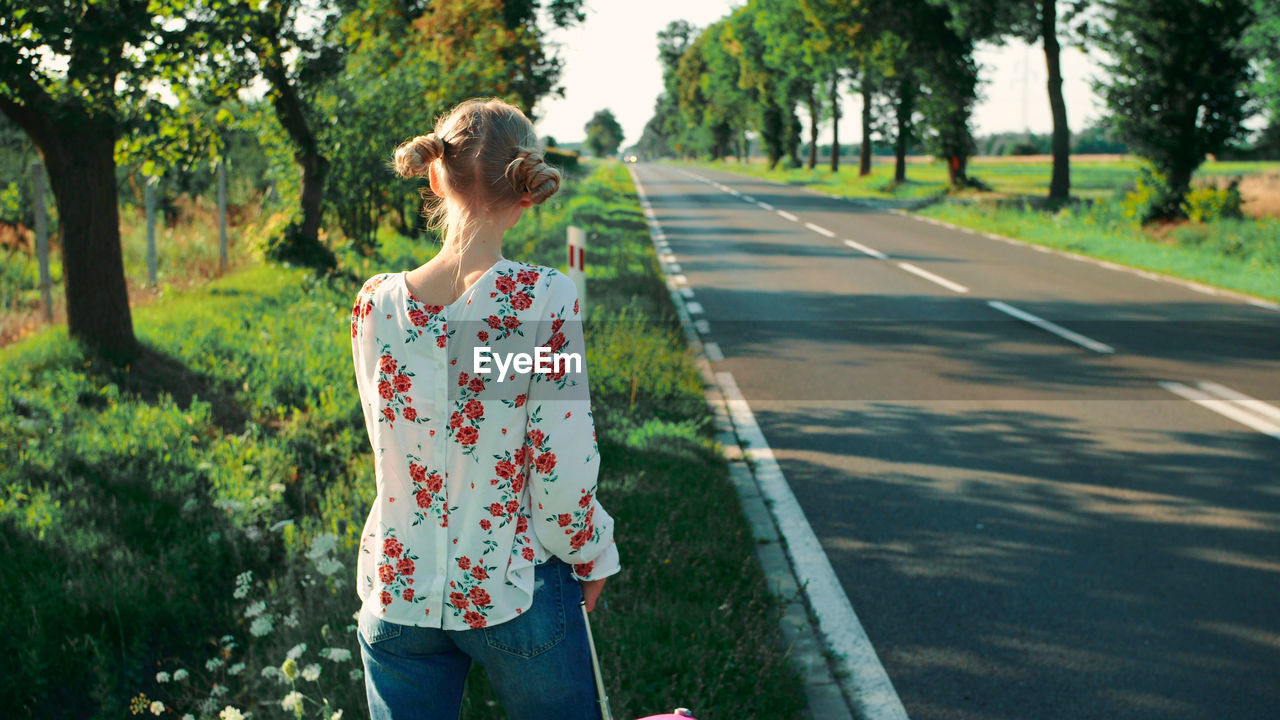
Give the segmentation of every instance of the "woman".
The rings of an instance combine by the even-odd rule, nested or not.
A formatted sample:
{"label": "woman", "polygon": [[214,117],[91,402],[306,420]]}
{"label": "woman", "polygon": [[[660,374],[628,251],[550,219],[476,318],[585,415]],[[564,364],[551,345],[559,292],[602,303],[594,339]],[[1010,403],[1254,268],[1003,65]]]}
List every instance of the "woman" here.
{"label": "woman", "polygon": [[501,238],[527,208],[558,191],[561,174],[543,160],[531,122],[519,109],[496,98],[461,103],[437,122],[433,132],[405,143],[395,150],[395,170],[404,177],[428,176],[433,223],[445,227],[443,247],[429,262],[409,272],[377,274],[365,282],[352,308],[351,333],[355,374],[375,459],[377,496],[363,528],[356,579],[361,606],[358,627],[370,713],[374,720],[457,719],[471,661],[483,664],[510,719],[599,717],[581,602],[591,611],[607,577],[620,570],[612,520],[595,496],[599,460],[589,399],[579,304],[573,281],[554,269],[503,258]]}

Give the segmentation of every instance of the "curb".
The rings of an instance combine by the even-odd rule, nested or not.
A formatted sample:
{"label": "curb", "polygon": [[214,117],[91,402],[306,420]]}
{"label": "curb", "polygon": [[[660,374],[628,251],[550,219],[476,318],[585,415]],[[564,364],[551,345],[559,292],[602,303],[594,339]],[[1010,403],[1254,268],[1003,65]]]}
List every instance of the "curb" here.
{"label": "curb", "polygon": [[[805,716],[814,720],[855,720],[851,704],[832,669],[825,646],[788,557],[772,515],[762,495],[754,472],[735,431],[724,392],[717,381],[700,336],[685,305],[685,300],[663,262],[660,267],[688,345],[693,353],[705,386],[704,395],[715,416],[716,440],[723,448],[730,476],[752,530],[757,557],[764,571],[769,590],[784,605],[780,626],[785,653],[801,676],[807,701]],[[652,213],[632,167],[628,169],[648,224],[653,222]],[[651,241],[658,250],[651,231]]]}

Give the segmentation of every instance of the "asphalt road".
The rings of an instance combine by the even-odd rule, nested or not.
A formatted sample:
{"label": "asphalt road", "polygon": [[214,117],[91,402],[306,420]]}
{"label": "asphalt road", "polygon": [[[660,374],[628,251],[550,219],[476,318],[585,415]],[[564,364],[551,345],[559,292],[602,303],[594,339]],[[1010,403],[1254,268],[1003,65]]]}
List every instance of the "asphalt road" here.
{"label": "asphalt road", "polygon": [[[1280,416],[1268,416],[1280,403],[1280,311],[1216,295],[744,176],[642,163],[636,170],[673,252],[705,339],[724,356],[712,367],[733,373],[909,715],[913,720],[1280,718]],[[995,307],[1042,318],[1079,337],[1068,339]],[[1268,404],[1229,402],[1233,391]]]}

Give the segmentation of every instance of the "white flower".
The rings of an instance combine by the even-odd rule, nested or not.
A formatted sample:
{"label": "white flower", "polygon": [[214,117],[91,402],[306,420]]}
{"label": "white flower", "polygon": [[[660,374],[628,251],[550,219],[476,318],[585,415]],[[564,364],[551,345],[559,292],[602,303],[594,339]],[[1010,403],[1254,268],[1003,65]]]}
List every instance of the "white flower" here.
{"label": "white flower", "polygon": [[363,676],[363,670],[357,668],[350,671],[348,676],[351,681],[356,681],[360,680]]}
{"label": "white flower", "polygon": [[171,677],[170,673],[162,671],[156,674],[155,678],[157,683],[166,683],[170,681]]}
{"label": "white flower", "polygon": [[301,706],[303,695],[298,691],[291,691],[282,699],[281,704],[282,708],[287,711],[294,711],[296,708]]}
{"label": "white flower", "polygon": [[151,703],[149,707],[150,711],[155,715],[160,715],[164,712],[165,706],[161,701],[157,700]]}
{"label": "white flower", "polygon": [[352,615],[352,619],[358,621],[361,611],[361,609],[357,609]]}
{"label": "white flower", "polygon": [[282,483],[277,482],[275,483],[271,483],[267,489],[271,492],[285,492],[286,486]]}
{"label": "white flower", "polygon": [[340,720],[343,713],[343,709],[339,709],[330,716],[329,720]]}
{"label": "white flower", "polygon": [[209,694],[213,697],[218,697],[226,694],[230,690],[227,686],[216,683],[211,689]]}
{"label": "white flower", "polygon": [[191,713],[187,713],[182,716],[181,720],[196,720],[194,715],[190,714]]}
{"label": "white flower", "polygon": [[234,664],[228,668],[228,674],[233,675],[237,675],[242,672],[245,668],[246,664],[243,662],[239,662]]}
{"label": "white flower", "polygon": [[334,550],[337,544],[337,537],[331,533],[323,533],[314,537],[309,550],[306,555],[309,559],[316,560]]}
{"label": "white flower", "polygon": [[189,675],[188,670],[182,668],[176,669],[173,674],[173,681],[182,681],[186,679]]}
{"label": "white flower", "polygon": [[237,576],[236,581],[236,588],[233,594],[235,599],[243,599],[248,595],[252,581],[252,571],[245,571]]}
{"label": "white flower", "polygon": [[269,615],[263,615],[254,619],[250,627],[250,633],[256,637],[261,637],[269,633],[274,629],[272,617]]}
{"label": "white flower", "polygon": [[274,666],[267,666],[262,668],[260,673],[263,678],[273,678],[282,674],[279,668]]}
{"label": "white flower", "polygon": [[328,557],[324,557],[316,563],[317,569],[322,575],[329,576],[340,570],[344,567],[343,563],[335,559]]}
{"label": "white flower", "polygon": [[239,709],[229,705],[227,705],[219,714],[219,718],[222,720],[244,720],[244,717]]}
{"label": "white flower", "polygon": [[318,664],[312,663],[303,668],[302,673],[301,673],[304,680],[311,681],[317,680],[321,672],[321,666]]}
{"label": "white flower", "polygon": [[320,655],[334,662],[344,662],[350,660],[352,655],[350,650],[343,648],[335,648],[329,647],[321,650]]}
{"label": "white flower", "polygon": [[[287,616],[284,619],[285,625],[291,628],[295,628],[299,626],[299,620],[297,616],[297,610],[295,609]],[[305,645],[302,645],[303,649],[305,649]]]}
{"label": "white flower", "polygon": [[265,601],[259,600],[249,605],[245,610],[244,615],[246,618],[250,618],[258,616],[266,609],[266,605]]}
{"label": "white flower", "polygon": [[268,503],[269,501],[266,497],[259,495],[253,498],[251,502],[254,506],[260,506]]}
{"label": "white flower", "polygon": [[210,658],[205,664],[206,669],[209,671],[213,671],[222,666],[224,662],[219,658]]}

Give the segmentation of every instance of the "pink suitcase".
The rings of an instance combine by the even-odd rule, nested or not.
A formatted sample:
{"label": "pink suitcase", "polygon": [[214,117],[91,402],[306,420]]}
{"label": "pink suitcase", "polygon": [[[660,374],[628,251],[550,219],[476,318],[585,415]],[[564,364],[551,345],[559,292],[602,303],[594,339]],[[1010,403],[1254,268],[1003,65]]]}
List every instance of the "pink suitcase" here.
{"label": "pink suitcase", "polygon": [[[580,605],[587,633],[597,690],[598,702],[600,706],[602,720],[613,720],[606,693],[595,647],[590,628],[590,623],[584,599]],[[671,713],[647,716],[637,720],[688,720],[693,718],[691,712],[684,708],[677,708]]]}

